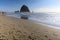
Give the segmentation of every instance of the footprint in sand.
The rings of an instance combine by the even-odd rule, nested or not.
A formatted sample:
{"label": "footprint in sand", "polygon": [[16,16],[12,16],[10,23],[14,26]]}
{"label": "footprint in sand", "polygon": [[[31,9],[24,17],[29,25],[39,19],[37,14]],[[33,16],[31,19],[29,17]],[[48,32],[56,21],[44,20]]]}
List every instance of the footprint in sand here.
{"label": "footprint in sand", "polygon": [[44,37],[48,38],[47,34],[46,36],[45,34]]}
{"label": "footprint in sand", "polygon": [[[47,35],[43,35],[47,38],[49,37]],[[51,40],[53,39],[49,39],[47,40]]]}
{"label": "footprint in sand", "polygon": [[42,38],[41,40],[43,40]]}
{"label": "footprint in sand", "polygon": [[3,39],[0,39],[1,40],[9,40],[7,39],[1,38]]}
{"label": "footprint in sand", "polygon": [[52,39],[47,39],[50,40]]}
{"label": "footprint in sand", "polygon": [[30,39],[32,39],[32,37],[30,36],[27,37]]}
{"label": "footprint in sand", "polygon": [[31,36],[28,36],[29,39],[34,40]]}

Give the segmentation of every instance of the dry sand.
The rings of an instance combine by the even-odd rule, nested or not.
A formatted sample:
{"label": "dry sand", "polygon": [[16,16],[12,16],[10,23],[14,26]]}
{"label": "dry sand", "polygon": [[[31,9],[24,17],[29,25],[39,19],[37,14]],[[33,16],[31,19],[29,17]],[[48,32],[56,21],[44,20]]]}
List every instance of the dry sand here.
{"label": "dry sand", "polygon": [[54,27],[48,27],[50,26],[39,24],[41,25],[34,23],[33,23],[27,20],[19,19],[11,17],[3,16],[5,15],[0,15],[0,40],[60,40],[60,29],[52,28]]}

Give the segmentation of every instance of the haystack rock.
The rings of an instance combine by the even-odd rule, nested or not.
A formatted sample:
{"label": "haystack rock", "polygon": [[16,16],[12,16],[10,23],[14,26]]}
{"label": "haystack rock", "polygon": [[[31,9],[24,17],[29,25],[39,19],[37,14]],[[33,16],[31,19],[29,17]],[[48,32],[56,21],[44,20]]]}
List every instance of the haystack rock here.
{"label": "haystack rock", "polygon": [[28,19],[28,15],[30,11],[29,12],[29,8],[25,5],[23,5],[20,10],[21,14],[22,14],[21,18],[24,19]]}
{"label": "haystack rock", "polygon": [[25,5],[23,5],[20,10],[20,12],[30,12],[28,7]]}

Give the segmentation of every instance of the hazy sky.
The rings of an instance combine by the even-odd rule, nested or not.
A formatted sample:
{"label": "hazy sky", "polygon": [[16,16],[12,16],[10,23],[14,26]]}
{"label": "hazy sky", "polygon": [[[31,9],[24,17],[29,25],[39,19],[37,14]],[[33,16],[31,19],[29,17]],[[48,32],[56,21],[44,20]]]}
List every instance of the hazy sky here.
{"label": "hazy sky", "polygon": [[28,6],[31,11],[40,12],[60,12],[60,0],[0,0],[0,11],[4,11],[11,12],[11,11],[20,10],[21,6],[25,4],[26,5]]}

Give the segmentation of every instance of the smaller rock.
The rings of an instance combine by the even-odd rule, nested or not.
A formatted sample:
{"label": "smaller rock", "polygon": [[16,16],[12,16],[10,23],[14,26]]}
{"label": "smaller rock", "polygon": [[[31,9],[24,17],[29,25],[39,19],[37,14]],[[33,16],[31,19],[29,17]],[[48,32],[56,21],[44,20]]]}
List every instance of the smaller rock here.
{"label": "smaller rock", "polygon": [[29,18],[25,15],[23,15],[22,14],[21,19],[27,19]]}

